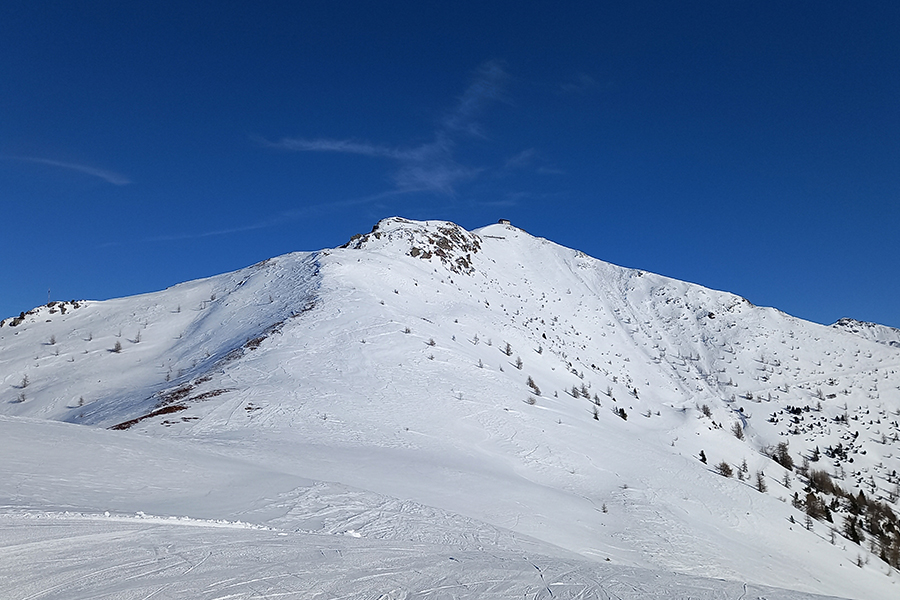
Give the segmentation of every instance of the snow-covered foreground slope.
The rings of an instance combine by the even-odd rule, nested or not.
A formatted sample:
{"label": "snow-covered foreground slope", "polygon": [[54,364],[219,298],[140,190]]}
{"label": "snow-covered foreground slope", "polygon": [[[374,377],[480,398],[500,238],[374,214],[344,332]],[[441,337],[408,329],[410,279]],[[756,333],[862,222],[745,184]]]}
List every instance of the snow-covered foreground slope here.
{"label": "snow-covered foreground slope", "polygon": [[408,543],[395,543],[288,532],[276,532],[214,524],[62,515],[40,517],[0,515],[0,531],[7,542],[0,550],[0,582],[16,582],[5,597],[11,600],[39,598],[115,598],[119,599],[158,598],[404,598],[408,599],[475,598],[614,598],[622,600],[689,598],[695,600],[762,598],[769,600],[812,600],[823,597],[726,581],[701,579],[656,571],[600,565],[581,560],[566,560],[499,551],[486,552]]}
{"label": "snow-covered foreground slope", "polygon": [[[709,597],[741,597],[741,585],[678,579],[671,572],[853,598],[894,598],[898,573],[889,566],[896,525],[877,506],[897,506],[900,348],[852,332],[808,323],[729,294],[596,260],[503,224],[468,232],[448,223],[388,219],[342,248],[280,257],[243,270],[132,298],[47,305],[0,326],[0,412],[16,418],[1,421],[4,457],[0,499],[7,507],[7,527],[24,539],[54,537],[97,530],[113,553],[130,545],[119,531],[177,537],[184,549],[233,535],[265,553],[308,552],[322,537],[339,554],[361,544],[390,565],[412,551],[426,561],[391,580],[411,594],[431,586],[453,596],[436,581],[465,576],[442,562],[467,551],[471,574],[508,583],[467,589],[469,595],[521,596],[543,565],[522,567],[521,556],[539,555],[580,579],[565,595],[612,593],[597,582],[657,578],[665,586],[712,586]],[[228,528],[201,522],[192,528],[133,520],[137,510],[150,515],[224,520]],[[377,568],[322,559],[316,568],[325,574]],[[849,540],[844,520],[857,518],[883,535],[861,532],[860,545]],[[816,471],[826,472],[847,494],[826,492]],[[44,444],[41,461],[23,459],[20,448]],[[209,558],[211,573],[236,558]],[[727,479],[716,471],[722,461],[738,474]],[[284,586],[284,568],[265,570]],[[69,421],[86,427],[29,420],[24,417]],[[30,572],[35,582],[48,578],[49,568]],[[234,529],[235,520],[270,529]],[[75,571],[102,568],[87,558]],[[58,516],[66,511],[111,517]],[[780,464],[760,452],[769,446]]]}
{"label": "snow-covered foreground slope", "polygon": [[487,598],[683,598],[708,599],[752,597],[789,600],[811,600],[817,596],[719,580],[711,580],[584,560],[536,541],[425,507],[338,485],[309,481],[213,454],[186,440],[168,441],[19,418],[0,418],[3,451],[27,448],[21,459],[0,462],[3,494],[0,500],[0,588],[7,599],[152,598]]}

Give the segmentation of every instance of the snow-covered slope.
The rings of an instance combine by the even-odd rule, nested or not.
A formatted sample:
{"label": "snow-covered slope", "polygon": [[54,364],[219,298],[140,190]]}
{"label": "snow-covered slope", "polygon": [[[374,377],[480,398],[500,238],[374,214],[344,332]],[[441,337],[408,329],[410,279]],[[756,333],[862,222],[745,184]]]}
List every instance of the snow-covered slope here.
{"label": "snow-covered slope", "polygon": [[869,322],[865,322],[850,318],[842,318],[832,325],[832,327],[852,333],[857,334],[865,338],[883,343],[895,347],[900,348],[900,329]]}
{"label": "snow-covered slope", "polygon": [[[167,455],[146,472],[116,460],[112,472],[129,472],[119,504],[102,500],[109,483],[58,485],[80,461],[58,470],[37,461],[0,483],[3,504],[40,511],[119,511],[248,522],[282,532],[359,535],[372,540],[429,544],[432,550],[538,553],[557,564],[576,560],[578,572],[649,568],[674,587],[672,572],[852,598],[888,598],[898,594],[891,553],[900,543],[895,517],[900,465],[900,351],[881,336],[858,335],[852,328],[818,326],[728,294],[636,270],[616,267],[501,223],[470,232],[450,223],[392,218],[340,248],[278,257],[249,268],[141,296],[101,302],[55,303],[5,321],[0,330],[0,410],[7,433],[61,440],[54,448],[80,447],[88,458],[95,440],[114,455]],[[8,520],[16,531],[28,520],[15,510]],[[64,527],[77,532],[88,526],[81,516]],[[44,424],[32,418],[66,421],[90,427]],[[20,443],[3,442],[9,457]],[[721,462],[737,475],[723,478]]]}

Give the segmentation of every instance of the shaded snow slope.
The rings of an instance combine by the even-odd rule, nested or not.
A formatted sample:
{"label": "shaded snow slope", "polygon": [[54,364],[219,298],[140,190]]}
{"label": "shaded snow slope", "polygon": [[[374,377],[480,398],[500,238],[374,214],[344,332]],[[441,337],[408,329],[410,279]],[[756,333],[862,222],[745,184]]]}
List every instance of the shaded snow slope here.
{"label": "shaded snow slope", "polygon": [[234,360],[290,317],[312,308],[318,281],[316,255],[307,253],[298,253],[266,261],[236,272],[178,285],[164,291],[101,302],[90,301],[54,303],[23,313],[24,317],[5,321],[5,327],[0,328],[0,375],[3,385],[0,395],[4,414],[92,423],[96,420],[115,419],[159,404],[161,392],[171,392]]}
{"label": "shaded snow slope", "polygon": [[[897,573],[878,557],[878,546],[857,545],[839,535],[844,512],[834,508],[835,541],[826,519],[804,526],[804,513],[790,502],[806,480],[760,453],[783,442],[798,467],[806,457],[847,489],[893,505],[900,467],[900,349],[842,328],[815,325],[729,294],[637,270],[616,267],[503,224],[468,232],[451,223],[392,218],[340,248],[280,257],[239,271],[132,298],[42,307],[0,327],[0,413],[126,430],[95,433],[139,445],[151,435],[183,449],[196,449],[266,480],[262,490],[227,479],[198,485],[198,489],[241,489],[243,500],[212,510],[161,492],[157,514],[170,515],[178,505],[193,507],[193,518],[239,519],[277,528],[335,534],[350,530],[370,537],[505,552],[528,546],[546,556],[732,580],[853,598],[888,598],[896,594]],[[77,505],[34,490],[20,493],[13,505]],[[737,471],[746,460],[746,480],[721,477],[713,467],[723,461]],[[145,481],[166,480],[160,469]],[[757,491],[757,471],[768,490]]]}

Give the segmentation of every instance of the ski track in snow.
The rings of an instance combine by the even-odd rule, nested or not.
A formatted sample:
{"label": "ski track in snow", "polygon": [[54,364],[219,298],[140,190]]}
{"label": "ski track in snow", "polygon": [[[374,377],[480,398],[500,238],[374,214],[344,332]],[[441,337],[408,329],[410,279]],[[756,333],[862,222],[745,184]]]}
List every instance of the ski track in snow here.
{"label": "ski track in snow", "polygon": [[66,515],[30,515],[0,514],[0,586],[8,600],[31,600],[104,598],[133,599],[188,597],[209,600],[264,598],[600,598],[630,600],[691,598],[697,600],[764,598],[768,600],[810,600],[823,597],[732,582],[701,579],[672,574],[496,550],[483,552],[432,545],[393,542],[389,544],[348,536],[320,535],[148,518],[123,519]]}

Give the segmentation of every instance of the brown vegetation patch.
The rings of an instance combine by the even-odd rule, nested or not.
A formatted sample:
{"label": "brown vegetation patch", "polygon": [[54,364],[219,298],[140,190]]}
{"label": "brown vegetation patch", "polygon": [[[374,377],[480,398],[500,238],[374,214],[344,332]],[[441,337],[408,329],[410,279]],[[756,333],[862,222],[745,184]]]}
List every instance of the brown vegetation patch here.
{"label": "brown vegetation patch", "polygon": [[187,406],[179,404],[162,407],[145,415],[111,426],[110,429],[115,430],[125,430],[146,419],[166,414],[182,411],[187,409]]}

